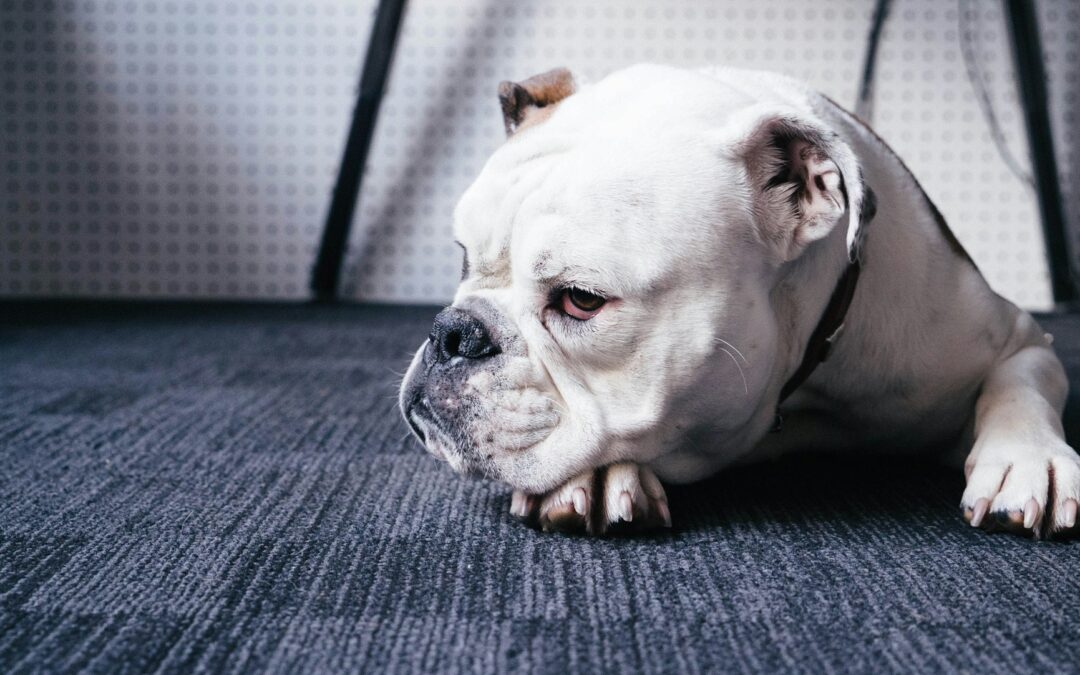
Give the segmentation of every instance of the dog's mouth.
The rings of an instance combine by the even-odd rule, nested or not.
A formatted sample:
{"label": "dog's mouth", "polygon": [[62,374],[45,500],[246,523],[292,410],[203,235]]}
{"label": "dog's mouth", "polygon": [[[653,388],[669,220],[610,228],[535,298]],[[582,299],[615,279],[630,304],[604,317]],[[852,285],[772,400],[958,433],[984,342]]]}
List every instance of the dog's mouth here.
{"label": "dog's mouth", "polygon": [[434,411],[426,403],[422,398],[418,398],[408,405],[405,415],[406,421],[423,446],[431,453],[440,459],[446,459],[447,452],[444,446],[452,439],[452,435],[446,432]]}
{"label": "dog's mouth", "polygon": [[447,462],[455,472],[468,477],[476,477],[497,478],[496,473],[489,456],[483,459],[456,440],[461,435],[455,433],[438,416],[422,398],[410,404],[405,415],[406,421],[427,451],[438,459]]}
{"label": "dog's mouth", "polygon": [[426,449],[428,446],[428,434],[425,428],[426,424],[420,417],[421,413],[417,406],[411,404],[407,409],[404,416],[413,433]]}
{"label": "dog's mouth", "polygon": [[520,380],[525,380],[521,363],[510,364],[511,368],[496,372],[506,362],[493,363],[482,369],[436,369],[422,361],[426,343],[414,359],[399,391],[399,409],[409,428],[428,453],[449,465],[452,470],[462,475],[500,480],[525,472],[533,449],[547,438],[558,425],[560,417],[554,400],[548,395],[530,386],[515,384]]}

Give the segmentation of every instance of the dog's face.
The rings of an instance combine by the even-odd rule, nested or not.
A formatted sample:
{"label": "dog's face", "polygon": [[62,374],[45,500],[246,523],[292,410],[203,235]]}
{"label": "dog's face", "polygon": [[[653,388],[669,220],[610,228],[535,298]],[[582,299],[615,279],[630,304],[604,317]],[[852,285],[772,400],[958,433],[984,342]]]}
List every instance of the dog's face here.
{"label": "dog's face", "polygon": [[531,493],[546,491],[589,469],[623,459],[647,464],[672,451],[692,452],[740,431],[764,404],[774,376],[772,358],[781,337],[769,298],[777,268],[829,232],[844,210],[844,186],[824,130],[809,121],[769,108],[702,75],[664,68],[639,66],[577,92],[566,71],[550,73],[500,91],[510,139],[493,156],[461,200],[453,218],[456,237],[465,252],[464,274],[453,304],[438,316],[430,336],[414,357],[400,392],[402,413],[425,446],[460,472],[486,475]]}

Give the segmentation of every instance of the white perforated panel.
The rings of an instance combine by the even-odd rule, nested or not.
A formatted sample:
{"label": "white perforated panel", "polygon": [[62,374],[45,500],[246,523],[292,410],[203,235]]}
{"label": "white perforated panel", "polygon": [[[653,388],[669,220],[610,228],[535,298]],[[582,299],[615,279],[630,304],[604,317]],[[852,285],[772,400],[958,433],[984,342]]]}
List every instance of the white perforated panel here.
{"label": "white perforated panel", "polygon": [[370,4],[320,0],[258,2],[145,0],[1,1],[0,6],[3,131],[0,189],[0,292],[9,295],[177,296],[307,298],[307,281],[352,109],[358,68],[370,25]]}
{"label": "white perforated panel", "polygon": [[[329,0],[80,0],[0,0],[0,149],[0,294],[302,298],[336,175],[375,2]],[[441,301],[451,296],[461,263],[449,229],[452,206],[504,135],[494,91],[500,79],[519,79],[561,64],[592,80],[640,60],[694,67],[715,63],[779,70],[805,79],[845,105],[852,104],[873,4],[865,1],[561,0],[411,0],[373,147],[343,278],[345,296],[364,300]],[[997,290],[1029,307],[1047,307],[1050,298],[1037,211],[1031,189],[1009,172],[992,143],[961,58],[959,5],[952,0],[895,0],[880,52],[875,125],[914,171]],[[1076,105],[1080,5],[1070,0],[1040,0],[1053,115],[1071,223],[1080,223]],[[1029,165],[1011,72],[1011,59],[999,2],[969,1],[971,41],[1009,145],[1025,170]]]}

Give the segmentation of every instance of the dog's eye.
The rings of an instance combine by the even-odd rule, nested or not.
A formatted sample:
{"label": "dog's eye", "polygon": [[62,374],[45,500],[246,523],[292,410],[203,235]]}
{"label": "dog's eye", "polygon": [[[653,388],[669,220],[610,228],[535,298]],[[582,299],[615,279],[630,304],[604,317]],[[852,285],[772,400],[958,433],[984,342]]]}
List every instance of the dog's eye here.
{"label": "dog's eye", "polygon": [[571,287],[563,290],[560,299],[560,308],[564,314],[578,320],[587,320],[592,318],[602,309],[606,302],[604,297],[576,287]]}

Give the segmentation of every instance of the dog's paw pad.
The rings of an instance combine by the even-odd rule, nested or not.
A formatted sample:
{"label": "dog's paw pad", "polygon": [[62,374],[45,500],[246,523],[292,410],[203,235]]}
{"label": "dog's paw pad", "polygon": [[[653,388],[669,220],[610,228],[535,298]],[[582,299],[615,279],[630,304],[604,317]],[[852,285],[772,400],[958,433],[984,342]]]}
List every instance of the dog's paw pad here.
{"label": "dog's paw pad", "polygon": [[647,531],[671,526],[671,517],[663,487],[650,469],[632,463],[619,463],[580,475],[559,488],[540,496],[515,492],[511,500],[511,514],[546,532],[582,533],[600,536],[604,535]]}

